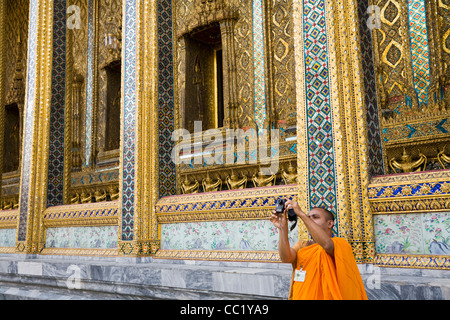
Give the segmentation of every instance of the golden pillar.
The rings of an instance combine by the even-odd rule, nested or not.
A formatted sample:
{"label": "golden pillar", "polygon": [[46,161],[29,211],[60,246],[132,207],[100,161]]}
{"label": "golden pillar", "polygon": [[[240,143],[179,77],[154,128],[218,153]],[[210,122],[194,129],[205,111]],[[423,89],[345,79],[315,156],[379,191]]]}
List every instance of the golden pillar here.
{"label": "golden pillar", "polygon": [[2,190],[1,186],[2,184],[3,166],[4,144],[4,130],[5,108],[6,85],[5,68],[5,43],[6,21],[5,15],[6,11],[6,1],[1,1],[0,4],[0,153],[1,159],[0,164],[0,198],[2,194]]}
{"label": "golden pillar", "polygon": [[[122,124],[120,187],[122,196],[120,205],[121,209],[119,236],[119,253],[125,255],[148,255],[155,252],[159,247],[158,230],[155,212],[155,205],[158,198],[158,123],[157,76],[157,1],[147,0],[143,1],[124,1],[124,27],[122,61],[123,70],[122,103]],[[131,78],[135,77],[135,81],[127,83]]]}
{"label": "golden pillar", "polygon": [[[352,244],[357,261],[361,262],[371,260],[374,254],[373,229],[367,194],[367,188],[369,181],[367,155],[367,126],[363,74],[361,57],[357,4],[348,0],[314,0],[306,3],[299,1],[294,1],[295,69],[296,74],[297,112],[299,191],[299,204],[306,210],[322,206],[327,207],[336,215],[337,235],[346,239]],[[300,229],[300,237],[306,237],[306,230]]]}
{"label": "golden pillar", "polygon": [[30,15],[28,52],[27,89],[24,113],[24,138],[22,148],[23,155],[21,172],[18,228],[16,245],[17,251],[25,253],[38,253],[43,246],[41,234],[42,224],[42,212],[46,209],[48,168],[48,159],[49,141],[48,137],[50,125],[49,121],[50,111],[52,59],[53,1],[49,0],[42,1],[30,0]]}

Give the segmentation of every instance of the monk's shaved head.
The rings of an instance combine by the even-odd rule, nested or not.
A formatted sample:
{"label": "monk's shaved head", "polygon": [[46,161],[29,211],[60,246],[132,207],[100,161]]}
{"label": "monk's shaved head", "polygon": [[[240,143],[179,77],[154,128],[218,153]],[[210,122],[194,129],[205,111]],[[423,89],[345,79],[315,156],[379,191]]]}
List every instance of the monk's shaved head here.
{"label": "monk's shaved head", "polygon": [[313,208],[314,211],[314,209],[316,210],[320,210],[325,216],[326,221],[332,220],[334,223],[335,218],[333,213],[330,211],[324,208],[320,207],[315,207],[317,208]]}

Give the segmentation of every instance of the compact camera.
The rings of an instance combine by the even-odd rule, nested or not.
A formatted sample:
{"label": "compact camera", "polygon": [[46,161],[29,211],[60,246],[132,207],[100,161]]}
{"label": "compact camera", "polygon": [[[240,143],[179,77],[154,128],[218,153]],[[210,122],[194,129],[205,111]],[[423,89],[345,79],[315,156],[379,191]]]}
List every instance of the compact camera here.
{"label": "compact camera", "polygon": [[[282,198],[281,199],[277,199],[276,203],[276,207],[275,210],[277,214],[279,214],[283,213],[285,209],[285,206],[286,200]],[[297,221],[297,216],[293,209],[291,208],[289,209],[288,210],[288,220],[291,221]]]}

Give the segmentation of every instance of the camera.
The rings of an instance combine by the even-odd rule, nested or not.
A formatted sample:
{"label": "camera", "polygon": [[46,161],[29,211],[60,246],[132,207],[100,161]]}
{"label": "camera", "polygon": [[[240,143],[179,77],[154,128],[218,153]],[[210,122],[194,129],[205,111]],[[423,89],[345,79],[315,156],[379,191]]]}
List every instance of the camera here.
{"label": "camera", "polygon": [[[277,214],[279,214],[283,213],[285,209],[285,206],[286,200],[282,198],[281,199],[277,199],[276,203],[276,207],[275,210]],[[288,220],[291,221],[297,221],[297,216],[293,209],[291,208],[289,209],[288,210]]]}

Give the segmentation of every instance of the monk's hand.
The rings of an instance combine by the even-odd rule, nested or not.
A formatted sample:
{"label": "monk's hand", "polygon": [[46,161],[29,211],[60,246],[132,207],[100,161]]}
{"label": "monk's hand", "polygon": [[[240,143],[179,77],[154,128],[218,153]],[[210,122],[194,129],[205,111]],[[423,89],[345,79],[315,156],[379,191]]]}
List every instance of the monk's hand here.
{"label": "monk's hand", "polygon": [[280,214],[277,214],[275,210],[272,212],[272,216],[269,219],[275,226],[276,227],[281,230],[287,231],[288,227],[288,220],[286,215],[286,211]]}
{"label": "monk's hand", "polygon": [[293,209],[297,216],[299,217],[306,216],[306,215],[300,207],[298,203],[292,200],[286,199],[285,208],[286,213],[289,209]]}

